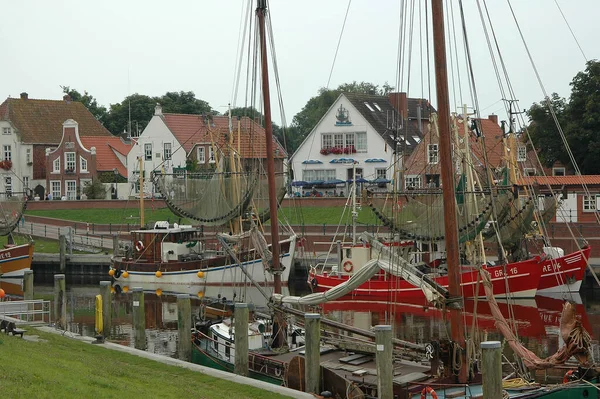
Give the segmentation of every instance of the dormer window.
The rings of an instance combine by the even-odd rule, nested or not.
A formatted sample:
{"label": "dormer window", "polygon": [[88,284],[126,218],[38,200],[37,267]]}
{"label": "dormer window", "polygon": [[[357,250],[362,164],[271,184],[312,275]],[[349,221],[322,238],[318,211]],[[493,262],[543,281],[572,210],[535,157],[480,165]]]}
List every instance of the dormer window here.
{"label": "dormer window", "polygon": [[10,127],[4,127],[2,130],[2,134],[5,135],[10,135],[12,132]]}
{"label": "dormer window", "polygon": [[197,148],[197,158],[198,164],[204,164],[206,161],[206,155],[205,147],[201,146],[200,146],[198,147]]}
{"label": "dormer window", "polygon": [[211,145],[209,148],[209,163],[214,163],[216,162],[215,155],[214,147]]}

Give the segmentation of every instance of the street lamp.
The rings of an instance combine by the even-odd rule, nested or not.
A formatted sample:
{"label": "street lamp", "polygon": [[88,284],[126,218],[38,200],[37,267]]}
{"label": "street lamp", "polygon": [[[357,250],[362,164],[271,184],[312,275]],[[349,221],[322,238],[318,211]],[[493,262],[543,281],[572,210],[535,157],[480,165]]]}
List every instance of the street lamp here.
{"label": "street lamp", "polygon": [[114,178],[114,184],[112,196],[112,199],[118,199],[117,184],[117,180],[119,173],[117,169],[118,168],[113,168]]}

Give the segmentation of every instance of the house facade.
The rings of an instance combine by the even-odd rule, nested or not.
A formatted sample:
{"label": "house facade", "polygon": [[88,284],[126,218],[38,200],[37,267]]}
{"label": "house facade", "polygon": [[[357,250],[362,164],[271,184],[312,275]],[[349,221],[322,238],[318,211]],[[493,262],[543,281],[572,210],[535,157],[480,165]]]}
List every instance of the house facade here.
{"label": "house facade", "polygon": [[[35,193],[42,199],[50,189],[46,159],[46,151],[57,147],[63,139],[63,123],[68,120],[77,121],[79,136],[112,137],[111,133],[101,125],[82,103],[72,101],[68,95],[64,96],[62,100],[48,100],[30,99],[28,94],[24,92],[17,98],[7,98],[0,106],[0,143],[2,150],[0,157],[2,162],[0,170],[0,192],[9,193]],[[68,191],[67,187],[63,186],[60,193]]]}
{"label": "house facade", "polygon": [[294,173],[294,191],[315,189],[329,194],[343,189],[339,182],[346,182],[354,177],[354,172],[358,181],[377,181],[379,186],[383,186],[395,180],[394,171],[401,170],[403,160],[417,145],[422,139],[423,133],[429,123],[429,115],[432,109],[428,102],[422,99],[407,99],[406,93],[392,93],[388,96],[378,96],[349,93],[342,93],[317,124],[292,156],[291,161]]}
{"label": "house facade", "polygon": [[[133,148],[127,155],[128,175],[130,181],[135,187],[136,195],[140,192],[139,184],[140,170],[144,173],[144,190],[145,196],[155,195],[155,189],[150,179],[153,172],[184,175],[190,173],[214,170],[219,159],[229,155],[229,148],[234,148],[241,158],[243,168],[246,161],[259,159],[266,160],[266,134],[264,128],[258,123],[247,117],[231,120],[225,116],[212,116],[192,114],[177,114],[163,113],[161,105],[156,105],[153,117],[139,137],[135,138]],[[274,139],[275,173],[283,173],[286,154],[281,144]]]}

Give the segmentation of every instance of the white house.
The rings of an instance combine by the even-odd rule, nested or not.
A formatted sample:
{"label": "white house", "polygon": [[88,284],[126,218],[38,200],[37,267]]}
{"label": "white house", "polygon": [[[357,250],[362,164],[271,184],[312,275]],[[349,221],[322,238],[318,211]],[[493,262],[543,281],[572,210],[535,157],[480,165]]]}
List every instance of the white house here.
{"label": "white house", "polygon": [[295,152],[291,158],[294,174],[293,191],[299,193],[314,189],[325,195],[344,190],[342,183],[352,179],[355,167],[357,180],[378,187],[384,187],[395,179],[394,170],[400,171],[402,167],[402,159],[412,151],[421,140],[432,108],[425,99],[407,99],[406,93],[391,93],[387,96],[380,96],[351,93],[342,93],[328,110]]}

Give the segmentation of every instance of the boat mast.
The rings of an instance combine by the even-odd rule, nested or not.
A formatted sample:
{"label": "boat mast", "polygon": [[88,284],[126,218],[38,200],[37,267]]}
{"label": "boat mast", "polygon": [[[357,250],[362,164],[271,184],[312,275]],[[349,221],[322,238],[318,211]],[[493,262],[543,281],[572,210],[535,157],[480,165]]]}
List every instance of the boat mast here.
{"label": "boat mast", "polygon": [[[460,272],[458,246],[458,234],[454,184],[454,169],[451,157],[451,132],[449,120],[450,114],[444,25],[443,0],[432,0],[432,15],[433,37],[438,116],[438,122],[440,141],[440,152],[441,174],[443,186],[444,217],[446,244],[446,254],[448,269],[449,291],[453,306],[450,306],[451,320],[451,339],[459,347],[454,349],[464,351],[465,343],[463,322],[461,318],[462,308],[462,302],[460,282]],[[459,383],[466,383],[467,377],[466,357],[464,353],[460,356],[462,360],[458,375]]]}
{"label": "boat mast", "polygon": [[145,224],[144,205],[144,174],[143,157],[139,155],[138,161],[139,159],[139,170],[140,176],[139,180],[140,188],[140,228],[143,228]]}
{"label": "boat mast", "polygon": [[281,294],[281,274],[279,261],[280,256],[278,226],[276,190],[273,139],[268,72],[268,65],[266,41],[265,21],[266,11],[266,0],[258,0],[257,5],[256,14],[258,18],[260,41],[261,67],[262,77],[262,90],[265,121],[267,169],[267,173],[269,200],[271,226],[272,258],[272,272],[274,276],[274,293]]}

